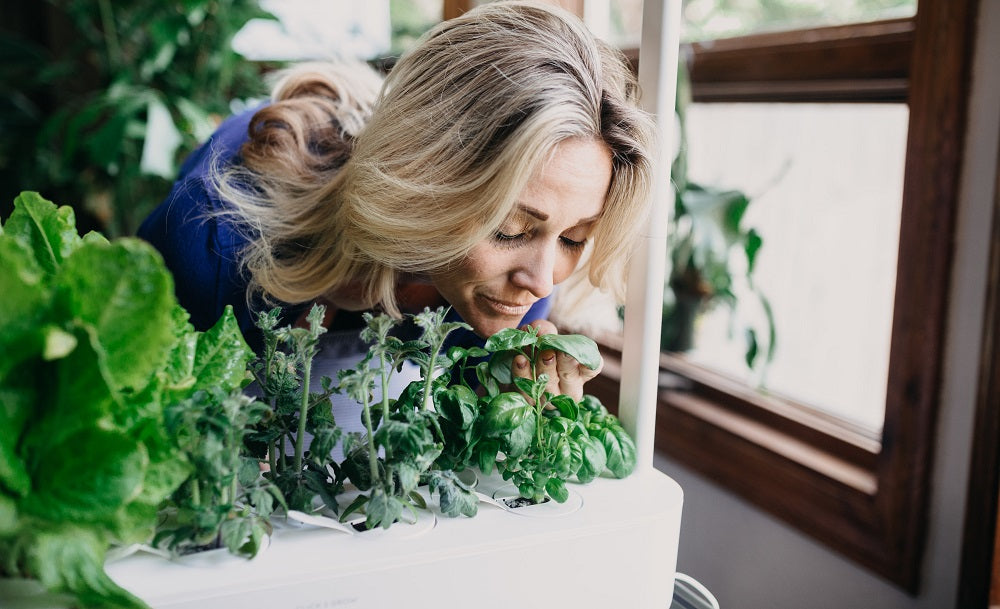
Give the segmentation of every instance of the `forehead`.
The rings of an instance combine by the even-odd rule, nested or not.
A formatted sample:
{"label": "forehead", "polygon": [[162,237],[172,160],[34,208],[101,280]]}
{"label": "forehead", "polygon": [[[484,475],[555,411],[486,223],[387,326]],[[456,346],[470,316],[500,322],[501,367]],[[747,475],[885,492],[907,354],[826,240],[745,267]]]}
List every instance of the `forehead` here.
{"label": "forehead", "polygon": [[596,219],[602,212],[612,176],[611,152],[601,140],[585,138],[571,138],[557,144],[550,155],[540,164],[520,194],[517,201],[521,209],[543,221],[546,216],[568,216],[576,222],[587,219]]}

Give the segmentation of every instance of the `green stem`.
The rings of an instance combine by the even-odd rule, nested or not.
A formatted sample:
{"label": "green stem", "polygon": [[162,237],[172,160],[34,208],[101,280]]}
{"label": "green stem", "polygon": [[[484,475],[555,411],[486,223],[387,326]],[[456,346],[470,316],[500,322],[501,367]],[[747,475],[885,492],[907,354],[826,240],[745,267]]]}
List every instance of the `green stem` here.
{"label": "green stem", "polygon": [[389,403],[389,374],[387,370],[386,359],[384,351],[380,351],[379,355],[380,363],[381,386],[382,390],[381,398],[382,416],[383,421],[388,417]]}
{"label": "green stem", "polygon": [[441,337],[432,347],[430,354],[427,370],[425,372],[424,387],[422,405],[422,410],[429,410],[431,402],[432,379],[435,367],[437,356],[444,342],[445,337]]}
{"label": "green stem", "polygon": [[296,475],[300,475],[302,468],[302,462],[304,447],[304,438],[306,430],[307,417],[309,409],[311,362],[311,358],[307,358],[304,363],[303,370],[302,398],[298,424],[298,431],[295,444],[295,467]]}
{"label": "green stem", "polygon": [[[378,479],[378,472],[376,451],[374,443],[373,430],[371,419],[371,409],[369,400],[367,398],[362,401],[363,407],[363,412],[367,435],[368,453],[370,472],[373,489]],[[383,411],[383,417],[387,414]]]}
{"label": "green stem", "polygon": [[269,442],[268,449],[268,455],[269,469],[273,477],[277,476],[278,471],[277,466],[277,457],[276,453],[277,449],[277,442],[273,440]]}

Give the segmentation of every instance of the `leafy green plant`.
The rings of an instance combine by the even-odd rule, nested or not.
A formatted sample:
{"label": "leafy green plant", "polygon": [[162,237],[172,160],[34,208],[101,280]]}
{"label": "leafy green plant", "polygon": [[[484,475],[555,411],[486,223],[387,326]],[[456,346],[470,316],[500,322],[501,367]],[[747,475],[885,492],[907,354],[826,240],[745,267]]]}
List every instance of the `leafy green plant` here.
{"label": "leafy green plant", "polygon": [[[218,366],[212,354],[225,350],[219,346],[236,340],[228,330],[200,334],[178,322],[187,318],[175,300],[172,279],[158,254],[147,243],[127,238],[111,242],[95,232],[79,237],[70,207],[58,207],[35,193],[24,193],[16,199],[13,212],[0,229],[0,352],[0,520],[0,575],[37,578],[49,590],[72,594],[84,607],[144,607],[143,603],[114,583],[103,571],[104,554],[112,544],[146,543],[153,537],[159,508],[191,474],[193,464],[183,456],[164,422],[165,408],[192,395],[198,386],[232,387],[245,372],[238,361]],[[188,367],[183,356],[189,348],[203,357],[194,357]]]}
{"label": "leafy green plant", "polygon": [[[491,376],[484,384],[487,388],[484,435],[492,440],[487,451],[480,450],[479,463],[486,473],[492,470],[489,455],[495,445],[503,457],[494,461],[503,478],[512,482],[524,497],[540,502],[547,495],[561,503],[569,497],[566,482],[575,477],[581,483],[589,482],[607,469],[616,477],[624,477],[633,471],[636,463],[635,444],[616,419],[594,396],[586,396],[579,402],[566,395],[554,395],[547,391],[548,375],[536,373],[535,362],[540,351],[553,350],[569,354],[581,364],[594,369],[600,364],[600,357],[596,344],[582,335],[540,335],[535,328],[501,330],[486,341],[485,349],[492,354],[487,367]],[[530,374],[526,379],[512,374],[512,364],[516,355],[524,355],[529,362]],[[517,393],[501,392],[499,386],[512,384],[518,389]]]}
{"label": "leafy green plant", "polygon": [[[289,509],[311,512],[317,500],[334,511],[338,508],[336,496],[340,489],[339,466],[330,456],[342,434],[333,417],[328,400],[335,390],[329,377],[321,377],[322,392],[315,393],[310,390],[313,359],[316,355],[320,336],[326,331],[321,324],[326,308],[317,304],[307,316],[308,328],[279,327],[280,310],[276,309],[260,314],[257,323],[264,336],[262,355],[251,364],[251,370],[262,392],[262,399],[270,408],[268,415],[258,423],[247,439],[265,448],[268,461],[268,478],[274,482]],[[307,436],[312,436],[307,448]],[[263,458],[259,451],[254,457]]]}
{"label": "leafy green plant", "polygon": [[[479,501],[468,487],[458,479],[450,469],[442,469],[436,462],[445,446],[436,406],[438,393],[447,382],[448,372],[454,363],[441,350],[448,334],[459,328],[470,328],[466,323],[445,321],[445,310],[440,308],[434,311],[428,309],[412,317],[422,333],[417,340],[405,341],[389,334],[397,322],[388,316],[365,315],[367,326],[361,337],[372,344],[367,357],[353,369],[345,371],[339,377],[341,389],[362,404],[366,433],[363,439],[351,434],[345,443],[344,471],[359,489],[369,493],[360,495],[345,511],[345,516],[364,506],[367,526],[388,528],[402,516],[403,510],[424,507],[422,497],[416,491],[421,482],[429,484],[430,492],[437,492],[442,512],[449,516],[475,516]],[[421,372],[420,380],[411,382],[397,400],[388,398],[389,379],[406,359],[416,362]],[[381,391],[381,402],[374,406],[369,398],[377,384]]]}
{"label": "leafy green plant", "polygon": [[680,145],[672,167],[671,175],[675,191],[674,214],[667,233],[668,273],[665,289],[661,341],[661,348],[667,351],[687,351],[693,347],[693,330],[696,318],[716,306],[724,306],[735,312],[740,306],[750,306],[740,297],[748,295],[756,300],[763,314],[763,325],[747,324],[739,329],[745,342],[744,358],[747,366],[752,369],[765,365],[773,359],[776,337],[775,322],[769,300],[754,282],[755,264],[764,241],[758,231],[746,225],[745,217],[752,200],[743,192],[698,184],[687,180],[687,151],[686,113],[690,100],[690,84],[684,64],[679,66],[676,110],[680,129]]}
{"label": "leafy green plant", "polygon": [[202,335],[194,332],[185,315],[176,320],[185,340],[178,342],[171,354],[165,423],[168,432],[176,441],[180,454],[191,466],[191,473],[160,509],[161,519],[153,545],[181,554],[224,546],[233,553],[253,557],[260,550],[264,537],[272,532],[269,519],[276,505],[283,504],[283,498],[276,488],[261,475],[257,460],[244,454],[244,441],[254,426],[270,412],[266,405],[244,394],[242,388],[247,379],[247,364],[254,355],[243,338],[231,309],[227,307],[226,312],[215,326]]}
{"label": "leafy green plant", "polygon": [[102,230],[112,236],[134,234],[138,224],[166,195],[176,174],[176,163],[211,133],[220,118],[231,113],[230,102],[266,94],[258,65],[247,61],[231,49],[232,36],[251,18],[271,16],[260,9],[256,0],[187,0],[181,4],[148,0],[54,0],[45,7],[45,17],[64,29],[58,38],[33,42],[13,33],[1,36],[0,45],[44,67],[11,82],[13,104],[0,104],[0,122],[20,126],[18,148],[6,152],[0,145],[0,158],[8,157],[18,170],[0,174],[8,182],[0,185],[14,194],[26,181],[60,199],[73,202],[103,223]]}
{"label": "leafy green plant", "polygon": [[[545,391],[549,378],[531,366],[529,378],[519,378],[510,371],[515,356],[522,353],[532,362],[543,349],[568,353],[584,365],[595,369],[601,361],[595,342],[581,335],[539,335],[535,328],[502,330],[487,340],[484,347],[453,347],[441,353],[447,334],[467,324],[444,321],[447,310],[423,311],[413,318],[424,334],[416,341],[404,341],[389,334],[394,322],[385,316],[368,317],[367,339],[374,342],[368,359],[356,368],[341,375],[341,387],[363,404],[368,432],[366,438],[351,437],[345,448],[344,470],[359,489],[372,491],[358,499],[344,514],[365,506],[368,526],[390,526],[405,510],[420,506],[422,500],[413,492],[419,483],[426,482],[432,493],[437,493],[443,514],[475,516],[478,499],[456,473],[475,465],[488,475],[496,466],[504,478],[513,482],[524,496],[540,502],[547,495],[562,503],[568,496],[567,481],[589,482],[608,468],[614,476],[625,477],[635,468],[635,444],[613,416],[590,395],[581,402]],[[411,382],[396,401],[385,397],[389,377],[405,358],[416,362],[421,368],[421,379]],[[376,380],[380,378],[383,398],[378,406],[369,403]],[[477,380],[482,391],[474,390],[469,379]]]}

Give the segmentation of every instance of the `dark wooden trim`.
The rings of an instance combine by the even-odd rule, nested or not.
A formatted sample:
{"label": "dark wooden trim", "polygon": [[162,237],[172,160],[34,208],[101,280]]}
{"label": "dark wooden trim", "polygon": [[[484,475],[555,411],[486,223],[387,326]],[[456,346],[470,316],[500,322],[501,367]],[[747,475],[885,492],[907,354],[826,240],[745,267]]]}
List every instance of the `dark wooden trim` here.
{"label": "dark wooden trim", "polygon": [[998,602],[1000,578],[1000,531],[998,527],[998,511],[1000,507],[1000,162],[998,162],[994,195],[991,247],[983,328],[983,338],[979,369],[978,387],[965,518],[957,607],[985,607]]}
{"label": "dark wooden trim", "polygon": [[[694,102],[906,102],[908,95],[907,89],[915,26],[914,18],[883,21],[788,32],[761,34],[700,43],[682,45],[682,56],[687,58]],[[626,49],[626,54],[634,65],[638,65],[638,49]]]}
{"label": "dark wooden trim", "polygon": [[466,12],[472,7],[472,0],[443,0],[443,20],[448,20],[457,17]]}
{"label": "dark wooden trim", "polygon": [[903,192],[897,276],[882,451],[876,472],[880,480],[879,506],[887,531],[886,566],[893,579],[914,593],[917,589],[925,539],[927,505],[941,383],[941,376],[960,175],[962,166],[977,0],[923,0],[918,8],[910,81],[910,115]]}
{"label": "dark wooden trim", "polygon": [[[728,380],[669,357],[663,362],[663,370],[684,380],[660,391],[656,448],[868,568],[912,594],[919,592],[942,368],[954,234],[977,0],[921,0],[915,19],[822,30],[810,41],[804,33],[749,37],[693,47],[692,77],[695,99],[718,101],[705,86],[751,87],[739,95],[728,94],[727,101],[872,101],[862,84],[890,91],[882,101],[907,101],[910,111],[885,420],[880,442],[830,418],[805,416],[806,409],[772,396],[758,396]],[[615,365],[606,364],[601,399],[617,403],[613,390]],[[781,83],[784,93],[761,86],[753,90],[754,83]],[[606,362],[614,358],[614,348],[606,350]],[[885,85],[901,79],[906,85]],[[858,85],[852,95],[846,87]]]}

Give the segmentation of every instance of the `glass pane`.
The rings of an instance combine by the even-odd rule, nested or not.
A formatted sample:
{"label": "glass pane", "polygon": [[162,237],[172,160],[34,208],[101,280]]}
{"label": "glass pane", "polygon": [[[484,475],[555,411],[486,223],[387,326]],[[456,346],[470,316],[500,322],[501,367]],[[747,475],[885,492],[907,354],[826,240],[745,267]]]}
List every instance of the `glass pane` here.
{"label": "glass pane", "polygon": [[[773,31],[783,31],[914,16],[916,12],[916,0],[683,0],[681,37],[684,43]],[[639,46],[642,0],[587,0],[588,21],[600,22],[599,14],[606,14],[607,24],[592,27],[612,43],[625,47]]]}
{"label": "glass pane", "polygon": [[[735,310],[720,304],[696,320],[693,349],[686,355],[695,362],[879,431],[883,420],[897,254],[908,111],[905,105],[815,104],[691,104],[686,120],[689,181],[708,187],[739,190],[750,198],[740,228],[754,228],[761,238],[751,282],[746,280],[746,255],[738,248],[732,249],[733,291],[739,299]],[[773,361],[751,371],[745,362],[748,346],[744,329],[756,329],[760,354],[768,351],[766,310],[751,288],[763,294],[772,307],[776,338]]]}
{"label": "glass pane", "polygon": [[422,34],[441,21],[443,14],[443,0],[390,0],[390,14],[392,33],[391,55],[398,55],[409,49]]}
{"label": "glass pane", "polygon": [[250,60],[263,61],[299,61],[349,57],[366,59],[385,54],[389,50],[390,40],[389,0],[381,0],[364,4],[350,3],[345,0],[331,2],[324,0],[260,0],[260,7],[273,14],[276,19],[252,19],[234,37],[232,47]]}
{"label": "glass pane", "polygon": [[274,15],[276,19],[253,19],[233,39],[233,48],[249,59],[260,61],[288,61],[321,60],[343,57],[350,57],[367,60],[401,53],[410,47],[419,36],[441,20],[443,12],[443,0],[370,0],[366,2],[352,2],[348,0],[260,0],[260,6]]}

